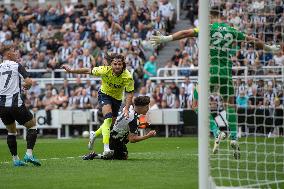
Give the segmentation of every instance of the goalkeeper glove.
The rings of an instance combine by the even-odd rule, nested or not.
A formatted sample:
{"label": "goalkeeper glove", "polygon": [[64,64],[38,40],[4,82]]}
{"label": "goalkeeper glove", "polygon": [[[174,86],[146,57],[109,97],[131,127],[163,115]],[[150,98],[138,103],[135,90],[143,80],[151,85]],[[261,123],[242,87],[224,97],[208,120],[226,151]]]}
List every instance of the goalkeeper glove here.
{"label": "goalkeeper glove", "polygon": [[168,42],[173,40],[173,39],[172,35],[166,36],[162,35],[159,31],[157,31],[157,35],[151,37],[150,40],[151,44],[155,47],[157,47],[159,44]]}
{"label": "goalkeeper glove", "polygon": [[264,45],[264,50],[267,51],[274,53],[278,52],[280,49],[280,45]]}

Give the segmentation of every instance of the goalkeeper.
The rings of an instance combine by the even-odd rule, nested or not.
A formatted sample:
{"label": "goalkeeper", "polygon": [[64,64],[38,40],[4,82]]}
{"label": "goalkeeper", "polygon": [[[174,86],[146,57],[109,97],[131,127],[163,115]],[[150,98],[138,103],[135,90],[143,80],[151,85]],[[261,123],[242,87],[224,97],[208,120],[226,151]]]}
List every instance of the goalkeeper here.
{"label": "goalkeeper", "polygon": [[104,119],[103,123],[97,131],[92,131],[90,134],[90,140],[88,146],[89,150],[93,148],[95,138],[102,134],[103,138],[104,148],[104,156],[113,156],[113,151],[109,149],[110,128],[113,122],[115,121],[122,102],[122,99],[124,91],[127,93],[126,98],[126,103],[123,114],[128,118],[129,112],[129,108],[132,103],[133,94],[134,88],[134,82],[131,74],[126,68],[126,64],[124,56],[119,54],[114,53],[110,55],[107,54],[106,59],[112,66],[101,66],[92,68],[87,68],[71,69],[68,65],[64,65],[61,67],[69,73],[82,74],[88,74],[100,77],[102,78],[102,84],[98,93],[99,95],[99,103],[102,108]]}
{"label": "goalkeeper", "polygon": [[83,160],[104,159],[113,159],[126,160],[128,157],[128,153],[126,145],[129,141],[132,143],[138,142],[147,139],[156,135],[155,130],[152,130],[144,136],[138,136],[138,127],[144,125],[148,123],[142,123],[140,118],[139,120],[140,115],[146,115],[149,109],[150,97],[146,96],[139,96],[134,99],[134,109],[130,109],[129,114],[129,118],[126,118],[123,113],[119,115],[111,131],[110,136],[110,149],[114,151],[114,155],[110,157],[106,157],[103,155],[92,152],[84,156],[83,155]]}
{"label": "goalkeeper", "polygon": [[[234,150],[234,155],[236,159],[240,158],[239,146],[237,142],[237,127],[236,123],[237,119],[236,114],[234,103],[234,90],[232,76],[232,70],[231,51],[233,49],[233,45],[240,42],[245,41],[249,43],[254,43],[257,48],[267,51],[275,52],[279,51],[280,47],[275,45],[270,46],[263,43],[264,42],[254,37],[249,36],[235,29],[222,21],[225,18],[221,15],[222,11],[217,7],[212,7],[210,12],[212,25],[209,25],[210,37],[210,91],[219,93],[224,100],[224,104],[226,108],[227,119],[230,131],[231,145]],[[153,46],[157,46],[159,44],[190,37],[198,37],[199,29],[195,28],[193,29],[189,29],[176,32],[172,35],[166,36],[161,35],[153,36],[150,40]]]}

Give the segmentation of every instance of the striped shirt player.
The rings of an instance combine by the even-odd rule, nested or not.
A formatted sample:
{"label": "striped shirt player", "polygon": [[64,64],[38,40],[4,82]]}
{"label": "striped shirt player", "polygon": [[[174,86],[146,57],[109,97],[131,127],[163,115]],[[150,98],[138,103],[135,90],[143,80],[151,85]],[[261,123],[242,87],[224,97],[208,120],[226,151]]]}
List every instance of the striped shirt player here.
{"label": "striped shirt player", "polygon": [[114,152],[112,156],[107,156],[109,157],[103,155],[97,154],[93,152],[82,157],[84,160],[101,159],[101,158],[110,159],[115,159],[126,160],[128,157],[128,151],[126,145],[129,142],[133,143],[141,141],[147,139],[156,135],[156,132],[153,130],[149,131],[146,135],[142,136],[138,136],[138,128],[144,128],[149,124],[149,120],[146,115],[149,109],[150,97],[146,96],[139,96],[134,99],[134,107],[129,109],[129,116],[127,117],[122,113],[118,116],[110,133],[110,149]]}
{"label": "striped shirt player", "polygon": [[0,111],[1,109],[0,117],[5,125],[8,125],[12,123],[16,120],[20,124],[22,125],[29,121],[33,118],[32,114],[27,110],[21,97],[22,80],[27,78],[28,74],[24,67],[16,62],[8,60],[4,60],[0,65]]}
{"label": "striped shirt player", "polygon": [[116,120],[112,130],[111,129],[110,136],[110,149],[115,151],[114,152],[113,158],[116,159],[125,159],[126,156],[127,158],[128,153],[126,145],[129,142],[128,137],[129,133],[131,133],[136,135],[138,134],[139,118],[139,114],[132,109],[131,109],[129,113],[129,118],[127,118],[122,114],[119,115]]}
{"label": "striped shirt player", "polygon": [[[22,65],[17,63],[20,57],[20,53],[15,49],[13,45],[6,46],[5,44],[0,47],[0,53],[3,54],[3,61],[0,65],[0,117],[2,121],[5,125],[8,131],[7,142],[9,149],[13,159],[14,166],[26,166],[28,162],[40,167],[41,164],[38,159],[37,160],[33,154],[33,149],[35,145],[37,137],[37,130],[35,120],[32,115],[30,111],[26,108],[21,96],[22,80],[24,81],[23,88],[28,89],[31,87],[33,81],[29,78],[26,70]],[[27,149],[26,153],[24,157],[24,161],[20,160],[17,150],[17,143],[16,138],[17,132],[15,120],[16,121],[27,128],[27,134],[26,138],[27,144]]]}

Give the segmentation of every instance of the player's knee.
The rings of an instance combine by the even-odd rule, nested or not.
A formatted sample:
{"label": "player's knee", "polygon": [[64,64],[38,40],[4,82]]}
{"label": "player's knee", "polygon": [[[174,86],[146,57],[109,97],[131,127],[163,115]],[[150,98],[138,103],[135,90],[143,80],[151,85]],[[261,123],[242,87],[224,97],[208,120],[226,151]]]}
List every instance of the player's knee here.
{"label": "player's knee", "polygon": [[24,124],[25,127],[28,128],[28,129],[36,126],[36,122],[34,118]]}

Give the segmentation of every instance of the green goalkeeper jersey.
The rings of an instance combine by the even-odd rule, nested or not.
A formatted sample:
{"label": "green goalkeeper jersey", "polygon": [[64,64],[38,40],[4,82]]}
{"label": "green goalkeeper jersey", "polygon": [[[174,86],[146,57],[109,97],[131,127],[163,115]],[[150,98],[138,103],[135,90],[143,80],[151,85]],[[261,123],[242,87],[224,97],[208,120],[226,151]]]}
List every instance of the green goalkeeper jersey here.
{"label": "green goalkeeper jersey", "polygon": [[224,77],[231,76],[232,74],[232,64],[231,60],[232,50],[234,49],[238,42],[244,41],[246,36],[244,33],[239,31],[225,23],[220,23],[216,22],[210,25],[210,57],[211,55],[210,62],[210,72],[211,76]]}

